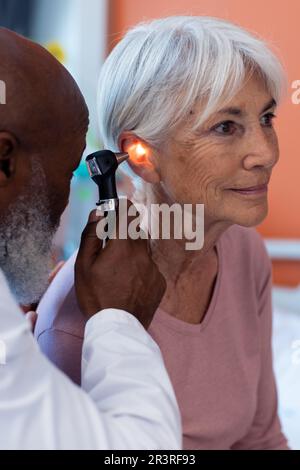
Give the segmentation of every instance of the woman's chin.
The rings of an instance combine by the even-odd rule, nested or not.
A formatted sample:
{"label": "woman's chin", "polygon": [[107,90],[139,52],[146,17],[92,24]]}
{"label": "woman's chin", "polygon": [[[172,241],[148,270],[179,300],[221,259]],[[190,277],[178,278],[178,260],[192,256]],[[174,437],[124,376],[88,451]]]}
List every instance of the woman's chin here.
{"label": "woman's chin", "polygon": [[260,225],[264,220],[267,216],[268,212],[268,205],[267,203],[264,205],[255,207],[255,208],[248,209],[247,211],[243,211],[234,218],[236,219],[233,223],[246,227],[254,227]]}

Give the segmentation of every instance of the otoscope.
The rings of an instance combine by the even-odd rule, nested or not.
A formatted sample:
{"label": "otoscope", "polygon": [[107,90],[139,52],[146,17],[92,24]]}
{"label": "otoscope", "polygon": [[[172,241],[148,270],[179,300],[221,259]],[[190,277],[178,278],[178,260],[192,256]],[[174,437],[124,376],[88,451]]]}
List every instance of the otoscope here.
{"label": "otoscope", "polygon": [[87,165],[90,176],[97,185],[99,189],[99,201],[97,205],[102,212],[112,212],[117,210],[119,200],[116,185],[116,172],[120,164],[129,159],[129,153],[115,153],[108,150],[99,151],[88,156],[86,160]]}

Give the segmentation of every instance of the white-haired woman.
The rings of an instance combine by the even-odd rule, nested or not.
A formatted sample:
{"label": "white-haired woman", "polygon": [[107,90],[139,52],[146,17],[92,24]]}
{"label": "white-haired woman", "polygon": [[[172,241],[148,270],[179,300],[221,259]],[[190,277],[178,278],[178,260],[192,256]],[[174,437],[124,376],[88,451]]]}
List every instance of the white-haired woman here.
{"label": "white-haired woman", "polygon": [[[152,240],[153,256],[167,281],[167,291],[149,331],[160,347],[176,393],[182,414],[184,449],[284,449],[288,446],[278,420],[276,387],[272,367],[271,338],[271,267],[262,240],[253,228],[267,216],[267,192],[272,171],[278,160],[278,145],[273,123],[275,109],[280,100],[284,86],[284,75],[279,61],[262,41],[235,25],[218,19],[202,17],[171,17],[139,25],[131,30],[111,53],[103,68],[100,80],[99,106],[100,126],[105,148],[133,152],[136,145],[142,144],[146,151],[142,159],[131,158],[131,167],[143,181],[147,208],[153,203],[205,204],[205,228],[203,249],[187,252],[184,239]],[[56,286],[69,276],[67,267],[57,277],[40,307],[40,318],[36,333],[42,348],[58,365],[76,381],[80,381],[80,354],[84,323],[78,309],[74,318],[74,291],[66,292],[66,298],[59,301],[55,298]]]}

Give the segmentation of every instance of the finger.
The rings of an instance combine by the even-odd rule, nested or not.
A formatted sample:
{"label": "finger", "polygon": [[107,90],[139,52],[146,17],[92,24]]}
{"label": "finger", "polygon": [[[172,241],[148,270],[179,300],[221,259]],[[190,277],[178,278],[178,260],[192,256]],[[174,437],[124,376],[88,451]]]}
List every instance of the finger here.
{"label": "finger", "polygon": [[82,269],[88,269],[91,265],[101,250],[103,245],[103,241],[98,237],[97,232],[97,225],[105,220],[104,214],[100,215],[100,211],[92,211],[89,217],[88,222],[82,234],[80,246],[76,262],[77,266],[79,263]]}
{"label": "finger", "polygon": [[37,320],[38,317],[36,312],[32,311],[29,311],[25,316],[30,325],[32,332],[34,332],[35,327]]}
{"label": "finger", "polygon": [[37,309],[38,305],[39,304],[32,304],[30,305],[20,305],[21,310],[26,314],[31,311],[35,311]]}

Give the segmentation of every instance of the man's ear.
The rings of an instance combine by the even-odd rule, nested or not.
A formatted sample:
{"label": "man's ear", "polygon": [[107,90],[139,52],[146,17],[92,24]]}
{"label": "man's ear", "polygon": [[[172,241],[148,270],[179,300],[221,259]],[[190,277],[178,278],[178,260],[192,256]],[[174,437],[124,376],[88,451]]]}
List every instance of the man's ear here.
{"label": "man's ear", "polygon": [[120,136],[118,142],[120,150],[129,154],[130,158],[128,162],[133,171],[146,182],[153,184],[159,183],[161,179],[159,170],[157,162],[157,157],[154,152],[152,148],[148,145],[141,139],[132,133],[130,132],[123,132]]}
{"label": "man's ear", "polygon": [[0,186],[5,186],[10,180],[13,176],[15,172],[16,164],[16,154],[17,142],[14,136],[8,132],[0,131]]}

